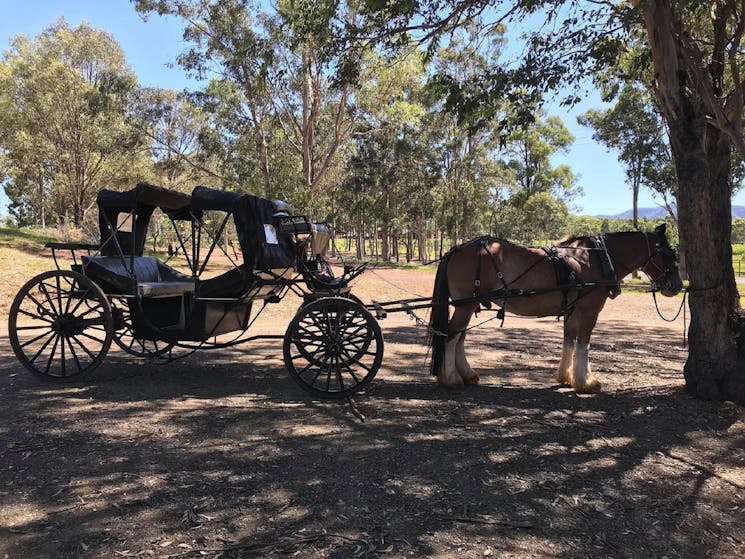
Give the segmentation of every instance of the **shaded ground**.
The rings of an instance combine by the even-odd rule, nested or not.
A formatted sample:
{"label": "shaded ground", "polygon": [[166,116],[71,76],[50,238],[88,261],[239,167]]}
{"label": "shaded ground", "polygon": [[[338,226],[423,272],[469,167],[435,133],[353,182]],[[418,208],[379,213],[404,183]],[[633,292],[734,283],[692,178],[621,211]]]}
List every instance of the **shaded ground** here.
{"label": "shaded ground", "polygon": [[[597,396],[579,396],[554,384],[561,343],[561,326],[554,321],[508,318],[502,330],[495,321],[474,330],[466,344],[473,367],[482,373],[482,385],[455,392],[442,390],[426,375],[423,331],[406,315],[392,315],[382,323],[387,346],[382,370],[356,406],[367,418],[362,423],[345,404],[309,400],[285,373],[277,341],[200,354],[166,366],[140,363],[114,350],[92,382],[62,385],[37,381],[17,364],[3,333],[0,350],[0,557],[218,557],[273,556],[322,557],[745,557],[745,410],[734,405],[699,402],[683,391],[682,317],[670,325],[657,318],[650,297],[625,292],[602,312],[590,358],[605,390]],[[366,274],[354,291],[365,301],[406,297],[390,283],[428,294],[433,275],[423,272],[384,270]],[[286,298],[254,330],[282,333],[299,302]],[[673,315],[681,300],[663,300],[663,313]]]}

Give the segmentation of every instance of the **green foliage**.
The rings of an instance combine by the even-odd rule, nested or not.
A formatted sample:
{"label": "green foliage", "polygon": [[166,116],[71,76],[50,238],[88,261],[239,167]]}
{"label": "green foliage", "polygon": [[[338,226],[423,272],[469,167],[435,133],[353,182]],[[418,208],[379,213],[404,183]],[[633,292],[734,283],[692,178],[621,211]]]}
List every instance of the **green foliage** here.
{"label": "green foliage", "polygon": [[567,165],[554,167],[551,162],[551,157],[558,153],[566,152],[575,139],[557,116],[544,117],[542,113],[537,113],[533,122],[509,134],[504,141],[506,158],[503,164],[515,174],[516,188],[512,195],[513,203],[527,202],[531,196],[541,193],[549,193],[561,200],[569,201],[582,191],[576,186],[576,178]]}
{"label": "green foliage", "polygon": [[84,24],[72,29],[61,19],[32,40],[22,36],[14,38],[0,65],[0,147],[4,153],[2,171],[13,213],[20,223],[37,222],[44,225],[48,213],[51,222],[67,219],[79,226],[97,191],[104,186],[115,187],[129,181],[137,167],[141,144],[139,135],[125,122],[127,103],[137,80],[126,65],[122,51],[110,35]]}
{"label": "green foliage", "polygon": [[733,220],[732,227],[732,243],[745,243],[745,218],[738,218]]}
{"label": "green foliage", "polygon": [[594,128],[593,138],[619,154],[619,159],[624,165],[628,183],[633,192],[633,209],[636,217],[639,190],[642,185],[659,194],[666,200],[674,199],[677,187],[677,183],[670,152],[665,136],[665,130],[661,117],[655,109],[649,94],[641,90],[632,84],[626,83],[620,91],[614,106],[603,111],[591,110],[578,118],[579,123]]}
{"label": "green foliage", "polygon": [[496,213],[493,228],[494,233],[500,237],[527,243],[541,243],[557,239],[563,235],[569,215],[566,205],[546,192],[540,192],[517,204],[508,203]]}

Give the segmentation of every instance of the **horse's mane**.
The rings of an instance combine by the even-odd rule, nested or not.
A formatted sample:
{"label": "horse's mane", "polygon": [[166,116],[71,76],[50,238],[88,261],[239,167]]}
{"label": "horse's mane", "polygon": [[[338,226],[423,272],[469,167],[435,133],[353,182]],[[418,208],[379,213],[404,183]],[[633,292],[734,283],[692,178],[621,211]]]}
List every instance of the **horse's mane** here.
{"label": "horse's mane", "polygon": [[[585,235],[577,235],[569,234],[561,238],[557,243],[558,246],[560,246],[578,241],[587,241],[592,237]],[[643,232],[639,231],[620,231],[618,232],[613,232],[605,233],[606,236],[616,236],[631,235],[635,235]]]}

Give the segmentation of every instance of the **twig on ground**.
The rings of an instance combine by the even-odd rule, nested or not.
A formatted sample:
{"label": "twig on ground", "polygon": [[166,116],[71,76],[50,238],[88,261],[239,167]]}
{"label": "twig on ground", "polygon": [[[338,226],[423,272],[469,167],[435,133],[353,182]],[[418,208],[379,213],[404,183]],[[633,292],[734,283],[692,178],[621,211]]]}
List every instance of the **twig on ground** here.
{"label": "twig on ground", "polygon": [[347,400],[351,411],[361,422],[365,422],[365,416],[359,411],[354,400],[351,396],[347,398]]}
{"label": "twig on ground", "polygon": [[258,555],[279,551],[286,552],[296,546],[302,544],[309,543],[323,539],[340,539],[352,543],[368,545],[366,540],[351,537],[340,534],[324,532],[299,536],[287,536],[279,538],[277,541],[269,543],[257,543],[237,544],[219,548],[197,548],[174,554],[168,555],[169,559],[197,554],[212,553],[220,554],[232,551],[240,551],[245,554]]}
{"label": "twig on ground", "polygon": [[745,484],[738,482],[720,474],[710,467],[694,462],[686,457],[675,455],[669,451],[667,452],[657,451],[661,454],[669,458],[686,464],[697,469],[702,472],[710,476],[721,480],[731,485],[740,489],[745,489]]}
{"label": "twig on ground", "polygon": [[525,521],[514,521],[481,517],[444,516],[440,517],[443,520],[454,522],[479,524],[503,526],[518,529],[531,529],[535,527],[532,523]]}

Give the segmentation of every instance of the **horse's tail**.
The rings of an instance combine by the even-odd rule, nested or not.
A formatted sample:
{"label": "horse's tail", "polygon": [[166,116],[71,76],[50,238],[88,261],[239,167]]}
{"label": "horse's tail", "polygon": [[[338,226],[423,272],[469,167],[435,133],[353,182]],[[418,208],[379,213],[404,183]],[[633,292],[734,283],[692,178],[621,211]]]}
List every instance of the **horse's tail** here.
{"label": "horse's tail", "polygon": [[436,274],[432,297],[432,306],[429,325],[429,338],[428,342],[432,352],[430,371],[431,375],[436,375],[441,371],[444,359],[449,317],[449,304],[450,292],[448,284],[447,267],[451,251],[440,260]]}

